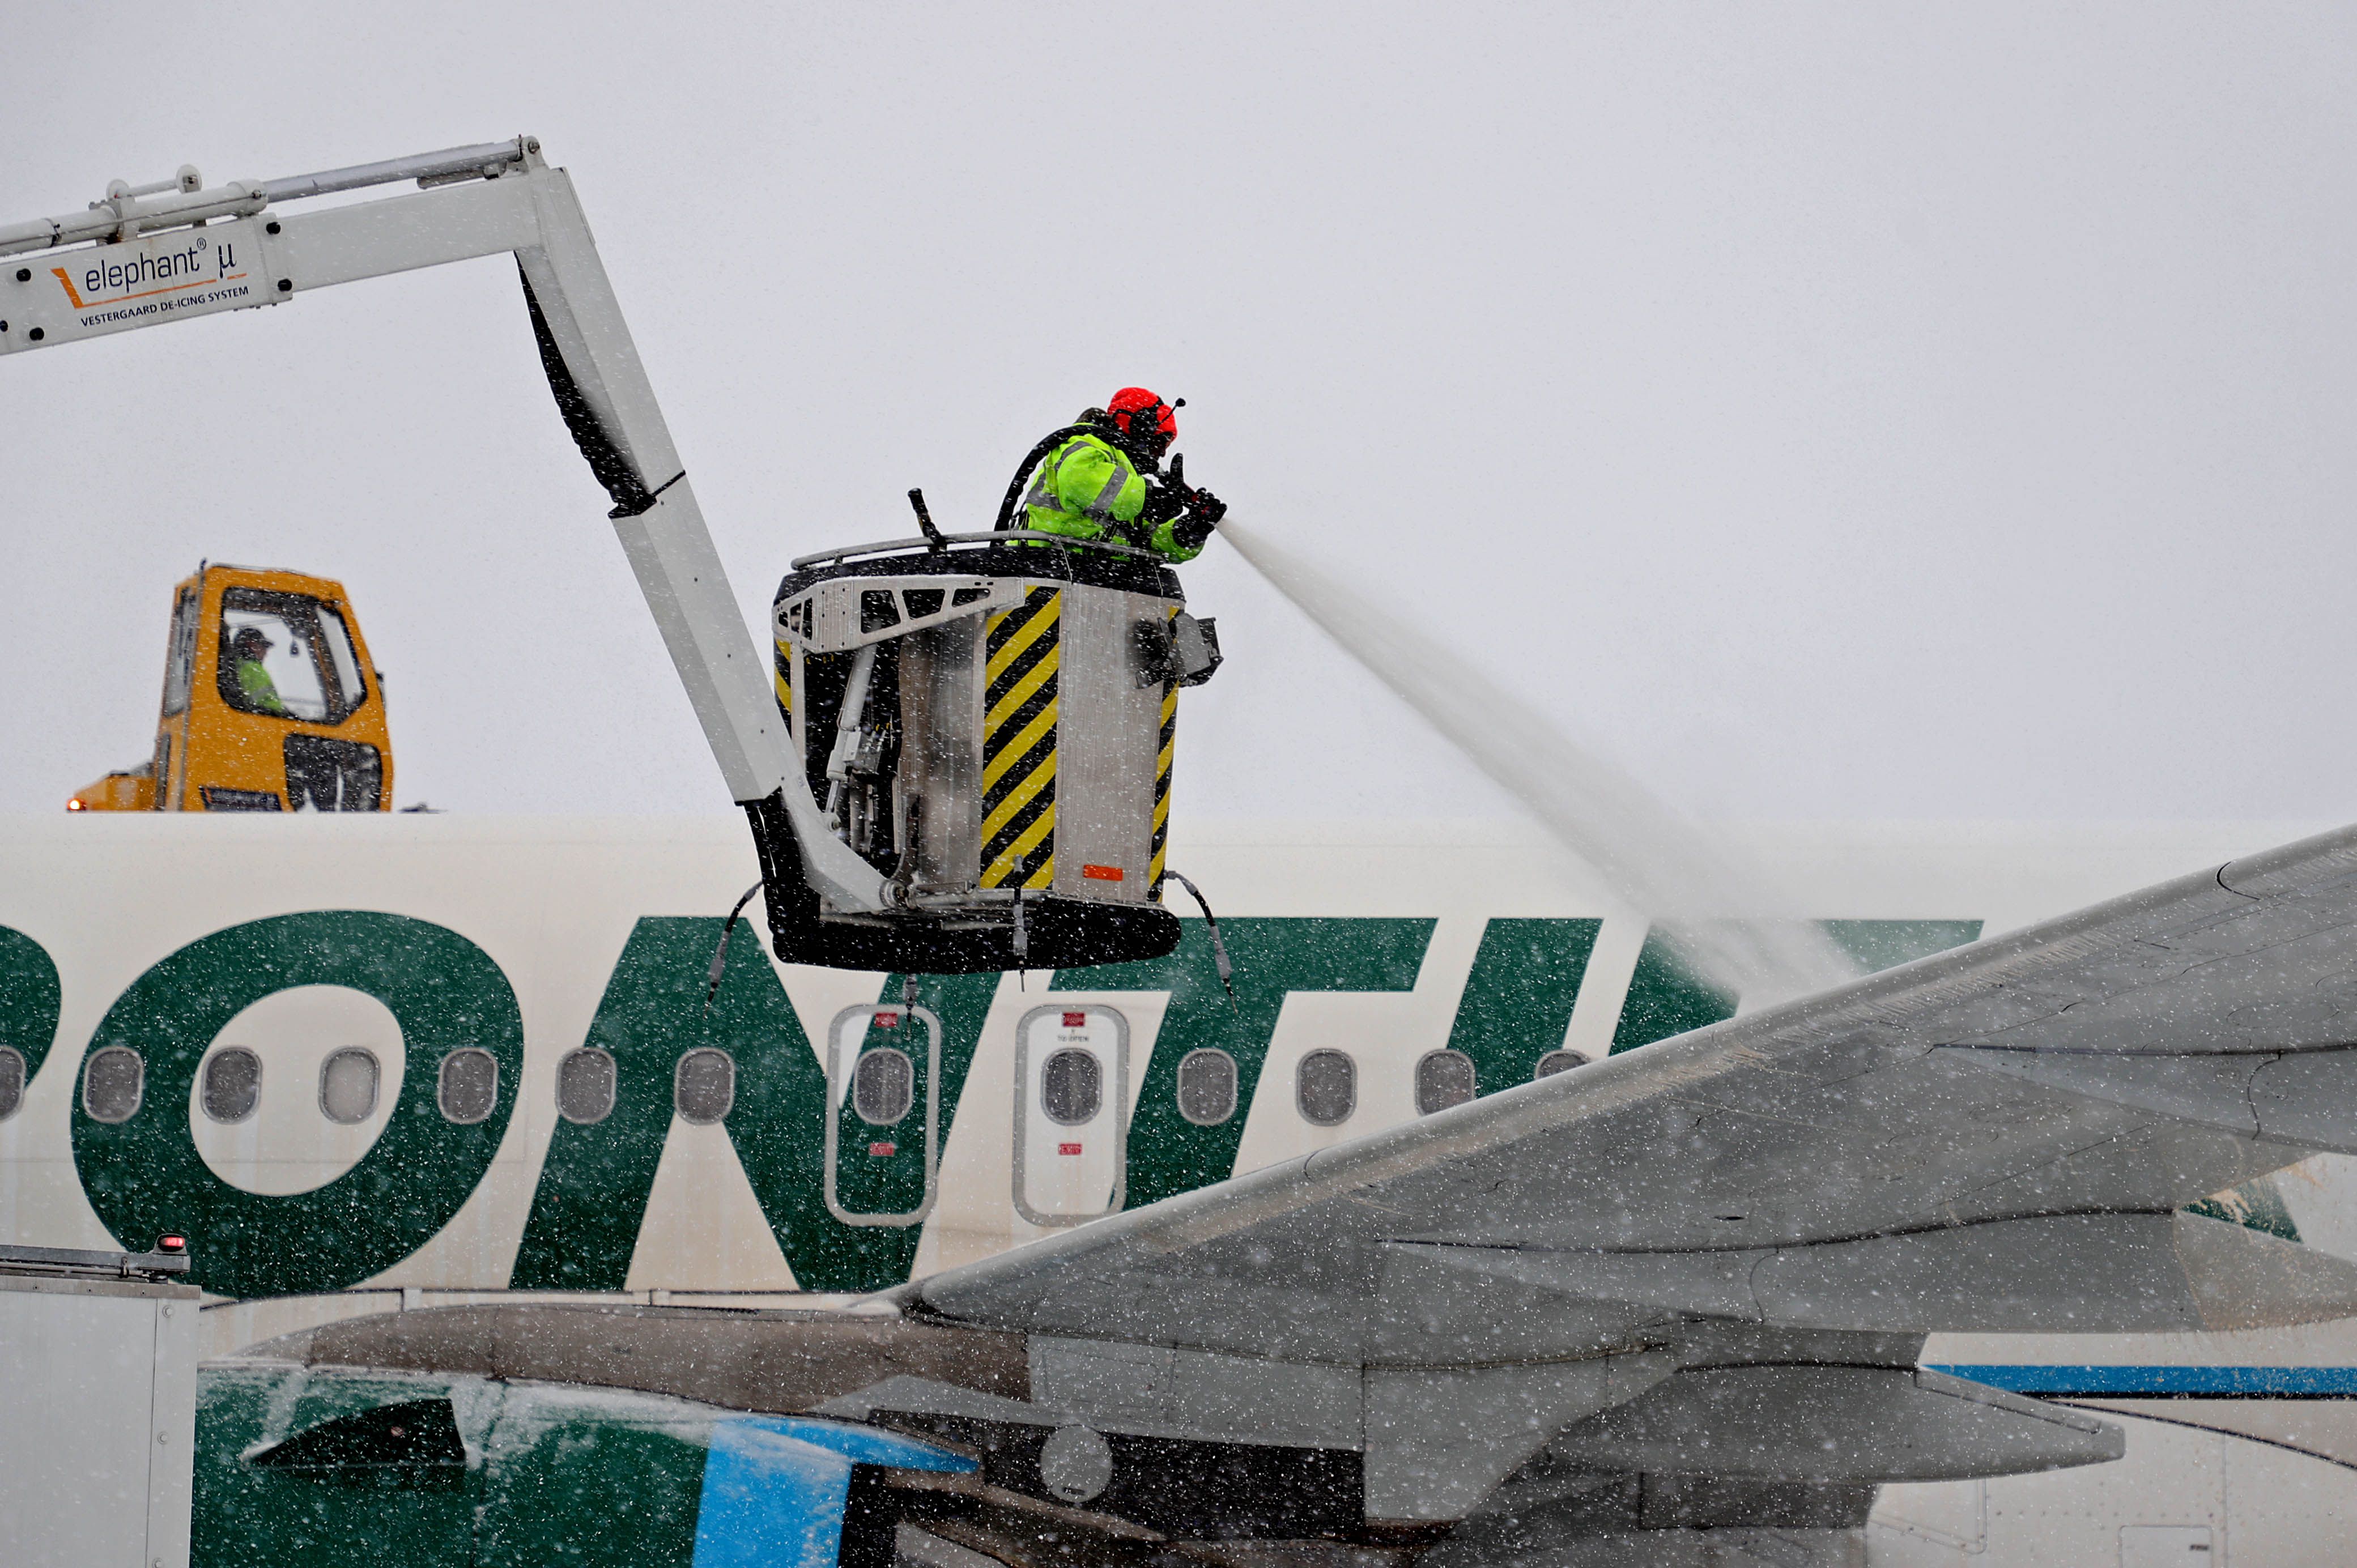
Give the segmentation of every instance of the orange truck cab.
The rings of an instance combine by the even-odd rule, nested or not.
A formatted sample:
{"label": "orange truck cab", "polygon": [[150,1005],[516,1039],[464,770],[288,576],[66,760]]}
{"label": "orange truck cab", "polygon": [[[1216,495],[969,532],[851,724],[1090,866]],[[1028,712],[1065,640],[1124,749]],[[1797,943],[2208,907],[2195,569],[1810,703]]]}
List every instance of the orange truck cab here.
{"label": "orange truck cab", "polygon": [[70,798],[69,811],[358,811],[391,809],[393,760],[380,678],[340,583],[292,572],[206,564],[177,587],[153,758],[136,769],[111,773]]}

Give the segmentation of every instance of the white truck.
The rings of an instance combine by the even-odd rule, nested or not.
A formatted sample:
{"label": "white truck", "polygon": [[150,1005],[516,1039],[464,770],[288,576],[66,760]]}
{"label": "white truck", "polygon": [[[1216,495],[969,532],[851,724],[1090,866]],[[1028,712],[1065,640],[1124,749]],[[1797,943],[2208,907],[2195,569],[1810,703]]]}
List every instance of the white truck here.
{"label": "white truck", "polygon": [[185,1568],[189,1559],[199,1290],[175,1279],[189,1267],[182,1239],[170,1236],[145,1254],[0,1245],[0,1560],[16,1568]]}

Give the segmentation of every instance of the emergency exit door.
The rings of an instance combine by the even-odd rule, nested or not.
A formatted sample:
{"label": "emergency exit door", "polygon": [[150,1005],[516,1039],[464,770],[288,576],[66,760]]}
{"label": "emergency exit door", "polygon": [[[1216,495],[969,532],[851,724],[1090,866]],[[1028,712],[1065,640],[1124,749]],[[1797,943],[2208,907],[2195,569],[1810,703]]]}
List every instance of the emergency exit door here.
{"label": "emergency exit door", "polygon": [[1119,1010],[1102,1004],[1055,1004],[1032,1009],[1018,1025],[1015,1080],[1013,1202],[1022,1219],[1042,1228],[1075,1225],[1118,1211],[1124,1207],[1129,1111],[1128,1025]]}
{"label": "emergency exit door", "polygon": [[906,1227],[920,1224],[934,1206],[938,1188],[941,1029],[939,1016],[924,1006],[872,1003],[845,1008],[827,1030],[823,1195],[828,1212],[844,1224],[866,1227]]}

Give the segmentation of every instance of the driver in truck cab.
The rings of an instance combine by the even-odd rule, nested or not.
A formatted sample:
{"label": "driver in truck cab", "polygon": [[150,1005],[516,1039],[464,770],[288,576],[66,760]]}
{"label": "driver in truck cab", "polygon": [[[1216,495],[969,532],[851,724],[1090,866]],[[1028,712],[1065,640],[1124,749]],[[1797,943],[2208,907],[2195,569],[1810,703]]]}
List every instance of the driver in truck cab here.
{"label": "driver in truck cab", "polygon": [[1076,424],[1095,428],[1073,434],[1042,459],[1024,500],[1023,528],[1087,541],[1106,537],[1151,548],[1174,564],[1197,557],[1227,508],[1210,492],[1187,487],[1178,472],[1160,474],[1157,464],[1177,437],[1176,407],[1145,388],[1130,387],[1117,392],[1103,409],[1088,409]]}
{"label": "driver in truck cab", "polygon": [[260,628],[249,626],[237,630],[231,642],[234,682],[249,703],[260,712],[283,715],[286,710],[263,661],[271,645]]}

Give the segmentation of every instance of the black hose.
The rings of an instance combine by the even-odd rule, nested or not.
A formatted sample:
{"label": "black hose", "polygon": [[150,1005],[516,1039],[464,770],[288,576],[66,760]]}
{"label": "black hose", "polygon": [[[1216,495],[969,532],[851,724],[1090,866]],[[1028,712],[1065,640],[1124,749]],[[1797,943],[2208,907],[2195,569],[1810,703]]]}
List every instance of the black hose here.
{"label": "black hose", "polygon": [[1085,434],[1103,435],[1103,427],[1083,423],[1060,428],[1039,441],[1023,458],[1003,499],[994,524],[994,532],[1010,532],[1014,529],[1013,518],[1026,481],[1038,463],[1058,446],[1076,435]]}
{"label": "black hose", "polygon": [[1203,913],[1213,951],[1217,974],[1234,1010],[1237,1004],[1232,982],[1232,967],[1216,918],[1200,890],[1185,875],[1165,869],[1165,880],[1178,882],[1192,897]]}
{"label": "black hose", "polygon": [[703,1011],[707,1015],[724,976],[726,955],[733,929],[747,905],[766,885],[766,877],[750,886],[737,903],[727,918],[709,972],[709,983]]}
{"label": "black hose", "polygon": [[929,550],[937,553],[946,549],[945,542],[931,517],[920,489],[913,488],[907,492],[921,532],[927,541]]}

